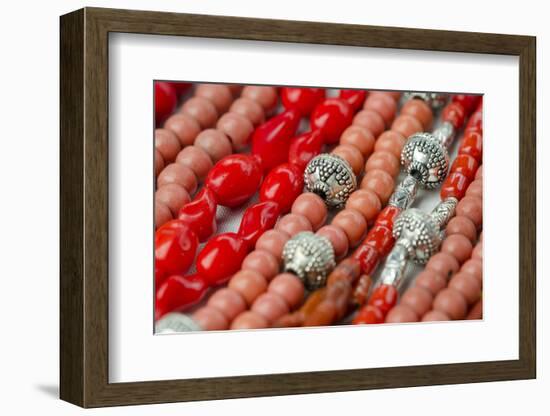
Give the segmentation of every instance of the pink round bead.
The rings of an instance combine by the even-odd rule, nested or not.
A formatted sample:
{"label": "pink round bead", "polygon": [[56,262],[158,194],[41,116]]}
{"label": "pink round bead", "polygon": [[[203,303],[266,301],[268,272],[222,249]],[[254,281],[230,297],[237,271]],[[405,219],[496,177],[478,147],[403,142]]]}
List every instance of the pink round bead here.
{"label": "pink round bead", "polygon": [[196,323],[205,331],[212,330],[223,330],[228,329],[229,323],[227,319],[221,311],[213,307],[207,306],[199,309],[193,314],[193,318]]}
{"label": "pink round bead", "polygon": [[388,130],[381,134],[379,138],[376,141],[374,149],[376,152],[381,151],[386,151],[394,155],[398,160],[400,159],[402,150],[406,141],[405,137],[396,131]]}
{"label": "pink round bead", "polygon": [[182,147],[188,146],[193,144],[196,137],[200,132],[201,130],[200,124],[192,117],[183,113],[176,113],[168,118],[164,124],[164,128],[170,130],[175,133]]}
{"label": "pink round bead", "polygon": [[259,273],[268,280],[271,280],[279,271],[280,266],[279,261],[273,254],[265,250],[257,249],[248,254],[245,258],[242,264],[242,270],[251,270],[255,271]]}
{"label": "pink round bead", "polygon": [[447,279],[440,274],[433,270],[429,269],[425,269],[417,275],[415,282],[415,286],[423,288],[430,291],[434,296],[447,286]]}
{"label": "pink round bead", "polygon": [[265,118],[265,114],[263,109],[261,105],[254,101],[248,98],[242,97],[234,101],[230,109],[231,112],[239,114],[245,117],[255,126],[256,126],[264,122]]}
{"label": "pink round bead", "polygon": [[443,253],[447,253],[451,255],[457,259],[460,264],[461,264],[471,257],[472,249],[472,244],[468,238],[461,234],[454,234],[446,237],[442,245],[441,250]]}
{"label": "pink round bead", "polygon": [[383,170],[378,169],[374,169],[367,172],[360,184],[360,189],[367,189],[373,191],[378,197],[383,205],[386,204],[394,189],[394,181],[391,175],[387,172]]}
{"label": "pink round bead", "polygon": [[245,86],[241,94],[242,97],[248,98],[260,104],[265,111],[270,111],[276,107],[277,103],[278,97],[276,88],[272,87],[264,86]]}
{"label": "pink round bead", "polygon": [[426,270],[432,270],[440,275],[446,279],[449,279],[452,275],[458,271],[460,266],[457,259],[453,256],[447,253],[443,252],[439,252],[430,258],[425,267]]}
{"label": "pink round bead", "polygon": [[155,143],[155,147],[161,154],[165,163],[168,162],[173,161],[176,157],[181,148],[180,142],[176,136],[172,131],[165,129],[156,129],[154,137]]}
{"label": "pink round bead", "polygon": [[202,149],[210,156],[211,160],[215,163],[224,157],[230,155],[232,152],[232,147],[231,142],[228,138],[222,131],[215,129],[208,129],[202,131],[195,140],[195,146]]}
{"label": "pink round bead", "polygon": [[298,197],[294,202],[291,209],[291,213],[305,216],[308,219],[312,226],[313,230],[316,230],[324,224],[328,215],[326,205],[322,199],[317,194],[311,193],[305,193],[298,196]]}
{"label": "pink round bead", "polygon": [[387,323],[397,323],[416,322],[419,320],[419,316],[415,312],[415,311],[408,306],[403,304],[398,304],[389,311],[385,321]]}
{"label": "pink round bead", "polygon": [[276,230],[267,230],[257,241],[255,246],[256,250],[263,250],[267,251],[272,254],[275,258],[280,259],[282,258],[282,253],[284,246],[290,237],[289,234],[281,230]]}
{"label": "pink round bead", "polygon": [[367,222],[361,213],[353,209],[346,208],[339,212],[333,219],[332,223],[336,226],[342,228],[348,238],[349,246],[354,247],[356,246],[364,235],[367,227]]}
{"label": "pink round bead", "polygon": [[251,311],[245,311],[236,318],[231,324],[231,330],[248,329],[254,329],[267,328],[269,324],[267,320],[263,316],[258,313]]}
{"label": "pink round bead", "polygon": [[476,181],[478,179],[482,179],[483,175],[483,170],[481,165],[480,165],[477,170],[476,173],[475,177]]}
{"label": "pink round bead", "polygon": [[199,180],[203,180],[213,166],[212,160],[208,154],[202,148],[195,146],[189,146],[180,151],[176,159],[176,163],[183,165],[191,169],[195,174]]}
{"label": "pink round bead", "polygon": [[331,243],[335,253],[335,257],[339,258],[347,253],[349,246],[348,238],[346,234],[342,228],[338,226],[330,224],[332,225],[326,225],[319,229],[316,234],[326,237]]}
{"label": "pink round bead", "polygon": [[228,284],[229,288],[239,293],[249,306],[252,305],[256,298],[267,290],[267,281],[265,277],[256,271],[244,269],[235,274],[230,280]]}
{"label": "pink round bead", "polygon": [[168,184],[156,190],[155,196],[155,200],[160,202],[164,204],[169,208],[171,212],[174,217],[178,215],[179,209],[190,201],[190,196],[186,189],[180,185],[176,184]]}
{"label": "pink round bead", "polygon": [[466,300],[463,295],[459,292],[455,290],[450,288],[446,288],[441,291],[435,298],[433,304],[433,308],[442,312],[454,320],[463,319],[467,312],[467,304]]}
{"label": "pink round bead", "polygon": [[475,277],[478,281],[482,282],[482,276],[483,272],[482,261],[479,259],[470,259],[463,264],[460,270],[461,272],[470,274],[471,276]]}
{"label": "pink round bead", "polygon": [[456,216],[466,216],[473,222],[477,229],[480,229],[482,224],[482,203],[481,199],[471,196],[466,196],[457,204],[456,211]]}
{"label": "pink round bead", "polygon": [[370,157],[367,161],[365,165],[365,171],[368,172],[372,170],[382,170],[388,173],[393,177],[395,177],[399,174],[400,170],[400,162],[398,158],[391,153],[387,151],[375,151]]}
{"label": "pink round bead", "polygon": [[482,180],[478,179],[471,183],[468,187],[465,194],[467,196],[475,197],[481,199],[482,199],[483,195],[483,185]]}
{"label": "pink round bead", "polygon": [[422,125],[424,130],[430,130],[433,120],[433,115],[432,111],[426,102],[420,99],[413,99],[406,102],[403,106],[401,110],[401,114],[409,115],[417,119]]}
{"label": "pink round bead", "polygon": [[299,305],[302,301],[304,296],[304,286],[295,275],[288,273],[284,273],[276,276],[269,285],[268,290],[269,292],[278,294],[282,297],[290,308],[293,309]]}
{"label": "pink round bead", "polygon": [[218,113],[213,103],[209,100],[203,97],[194,96],[186,101],[181,108],[181,112],[194,118],[200,125],[204,129],[214,126],[218,117]]}
{"label": "pink round bead", "polygon": [[483,254],[483,245],[482,243],[478,243],[474,248],[471,255],[472,259],[475,259],[482,260]]}
{"label": "pink round bead", "polygon": [[456,216],[450,220],[445,229],[446,234],[449,235],[459,234],[464,236],[470,240],[473,244],[477,239],[477,232],[476,228],[474,224],[471,220],[466,217],[462,216]]}
{"label": "pink round bead", "polygon": [[358,125],[367,128],[377,138],[385,129],[385,124],[384,120],[380,114],[374,111],[370,110],[363,110],[356,114],[353,120],[353,125]]}
{"label": "pink round bead", "polygon": [[380,201],[377,195],[372,191],[368,189],[359,189],[352,193],[346,202],[346,208],[354,209],[360,212],[366,220],[369,223],[375,220],[376,217],[381,210],[382,206]]}
{"label": "pink round bead", "polygon": [[282,217],[276,224],[275,229],[282,231],[291,236],[291,237],[302,231],[312,231],[312,226],[308,219],[305,216],[291,213],[289,213]]}
{"label": "pink round bead", "polygon": [[423,316],[421,320],[424,322],[441,321],[449,321],[450,317],[443,312],[435,310],[432,310]]}
{"label": "pink round bead", "polygon": [[480,281],[473,276],[465,272],[459,272],[451,279],[449,283],[449,287],[461,293],[464,297],[467,300],[468,304],[472,304],[480,298],[481,294],[481,285]]}
{"label": "pink round bead", "polygon": [[193,194],[196,190],[198,185],[196,176],[190,168],[178,163],[172,163],[164,168],[157,178],[157,187],[160,188],[168,184],[174,183],[184,187],[188,192],[189,194]]}
{"label": "pink round bead", "polygon": [[226,112],[233,101],[233,97],[230,89],[228,86],[221,84],[198,84],[195,91],[195,97],[202,97],[208,99],[214,105],[216,109],[219,114]]}
{"label": "pink round bead", "polygon": [[155,150],[155,155],[154,159],[155,167],[155,176],[158,176],[160,172],[161,172],[165,165],[164,158],[163,158],[161,153],[156,149]]}
{"label": "pink round bead", "polygon": [[359,149],[352,145],[346,144],[342,144],[337,146],[333,149],[331,153],[341,157],[342,158],[347,161],[356,176],[363,172],[364,159]]}
{"label": "pink round bead", "polygon": [[410,115],[402,114],[397,117],[392,124],[391,129],[398,132],[407,138],[415,133],[421,132],[423,131],[423,127],[420,121]]}
{"label": "pink round bead", "polygon": [[253,132],[254,128],[251,122],[245,117],[236,113],[230,112],[225,114],[218,120],[217,129],[221,131],[230,138],[233,148],[238,151],[244,149],[248,144],[248,142]]}
{"label": "pink round bead", "polygon": [[155,228],[158,228],[165,223],[173,219],[172,213],[171,212],[169,208],[163,203],[157,200],[155,200]]}
{"label": "pink round bead", "polygon": [[339,142],[342,144],[348,144],[353,146],[357,148],[361,153],[365,157],[369,156],[372,152],[374,148],[376,139],[371,131],[361,126],[357,125],[351,125],[343,132]]}
{"label": "pink round bead", "polygon": [[214,293],[208,300],[207,305],[219,309],[229,321],[233,320],[236,316],[245,310],[247,305],[245,301],[238,291],[230,288],[221,288]]}
{"label": "pink round bead", "polygon": [[397,108],[397,104],[393,98],[387,95],[383,94],[375,94],[367,97],[367,98],[364,104],[364,109],[374,111],[380,115],[383,119],[386,126],[389,126],[392,122],[395,116]]}
{"label": "pink round bead", "polygon": [[273,322],[283,315],[289,312],[289,308],[287,304],[283,298],[279,295],[275,293],[267,291],[269,292],[261,294],[252,305],[251,311],[255,312],[259,314],[265,318],[269,323]]}
{"label": "pink round bead", "polygon": [[409,288],[406,290],[401,299],[400,303],[409,306],[418,316],[422,316],[430,310],[432,306],[433,298],[431,291],[421,286],[417,285]]}

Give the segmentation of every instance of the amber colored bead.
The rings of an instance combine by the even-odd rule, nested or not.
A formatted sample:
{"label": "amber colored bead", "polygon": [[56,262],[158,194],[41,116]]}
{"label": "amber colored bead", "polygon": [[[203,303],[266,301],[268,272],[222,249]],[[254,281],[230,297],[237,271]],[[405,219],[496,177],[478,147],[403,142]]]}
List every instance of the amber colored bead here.
{"label": "amber colored bead", "polygon": [[357,280],[361,272],[360,263],[356,259],[348,258],[337,265],[329,275],[327,281],[327,285],[330,286],[338,281],[343,280],[353,283]]}
{"label": "amber colored bead", "polygon": [[326,287],[319,289],[314,292],[308,296],[305,302],[300,309],[300,312],[306,316],[312,313],[319,304],[324,300],[326,296],[326,292],[327,288]]}
{"label": "amber colored bead", "polygon": [[384,322],[384,315],[382,311],[377,307],[372,305],[368,305],[361,309],[352,322],[354,325],[361,324],[378,324]]}
{"label": "amber colored bead", "polygon": [[376,306],[385,316],[389,310],[395,306],[397,302],[398,298],[398,292],[395,286],[388,284],[382,284],[376,288],[370,297],[368,305]]}
{"label": "amber colored bead", "polygon": [[354,253],[353,257],[360,262],[362,272],[366,274],[371,274],[375,270],[377,266],[381,256],[379,252],[373,246],[365,244],[361,244]]}
{"label": "amber colored bead", "polygon": [[472,131],[466,133],[460,146],[458,153],[461,154],[466,154],[472,156],[478,163],[482,163],[482,134]]}
{"label": "amber colored bead", "polygon": [[359,306],[363,306],[367,301],[367,296],[369,292],[370,288],[372,284],[372,278],[368,275],[364,274],[359,277],[358,282],[354,289],[352,299],[353,303]]}
{"label": "amber colored bead", "polygon": [[460,129],[463,125],[465,120],[466,114],[463,106],[459,103],[455,102],[451,102],[444,108],[441,117],[444,122],[449,122],[453,125],[455,129]]}
{"label": "amber colored bead", "polygon": [[365,244],[370,245],[376,248],[379,253],[383,256],[388,254],[392,248],[395,242],[391,229],[387,227],[375,224],[373,228],[369,231],[365,240]]}
{"label": "amber colored bead", "polygon": [[467,154],[459,154],[456,158],[451,167],[450,172],[453,173],[457,172],[462,174],[468,178],[471,182],[475,179],[475,175],[479,166],[479,165],[475,158]]}
{"label": "amber colored bead", "polygon": [[341,280],[333,285],[327,287],[326,299],[332,301],[336,308],[336,314],[335,319],[338,320],[344,317],[347,311],[348,307],[348,300],[350,297],[352,290],[352,285],[349,281],[345,281]]}
{"label": "amber colored bead", "polygon": [[389,228],[392,231],[394,223],[396,217],[401,213],[401,209],[394,206],[388,205],[379,213],[376,219],[375,224]]}
{"label": "amber colored bead", "polygon": [[307,316],[304,321],[303,326],[317,326],[328,325],[334,321],[336,317],[336,307],[334,303],[330,301],[324,300],[317,306],[314,312]]}
{"label": "amber colored bead", "polygon": [[440,195],[442,200],[452,197],[461,200],[464,196],[470,182],[466,176],[458,172],[454,172],[449,175],[445,180],[441,188]]}

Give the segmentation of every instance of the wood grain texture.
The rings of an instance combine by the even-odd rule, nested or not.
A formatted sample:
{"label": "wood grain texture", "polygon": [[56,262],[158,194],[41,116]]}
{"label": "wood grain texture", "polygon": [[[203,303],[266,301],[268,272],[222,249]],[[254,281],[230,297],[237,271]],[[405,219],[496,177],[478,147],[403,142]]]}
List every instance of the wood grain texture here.
{"label": "wood grain texture", "polygon": [[[61,398],[84,407],[90,407],[342,391],[381,388],[535,378],[535,250],[536,246],[535,141],[535,37],[305,22],[89,8],[71,13],[61,18],[61,347]],[[128,383],[109,383],[108,378],[108,32],[116,32],[286,42],[513,55],[520,57],[520,260],[519,280],[520,306],[520,355],[519,360],[352,370]]]}

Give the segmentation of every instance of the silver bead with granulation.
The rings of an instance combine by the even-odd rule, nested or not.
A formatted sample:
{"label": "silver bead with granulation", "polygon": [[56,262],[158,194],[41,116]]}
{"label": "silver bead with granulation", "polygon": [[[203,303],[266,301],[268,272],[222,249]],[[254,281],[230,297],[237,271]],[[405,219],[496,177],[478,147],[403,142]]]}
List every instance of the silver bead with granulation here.
{"label": "silver bead with granulation", "polygon": [[329,208],[342,208],[351,194],[357,187],[357,183],[356,178],[350,165],[342,158],[338,156],[330,154],[322,154],[313,158],[308,164],[304,172],[304,181],[306,189],[310,192],[318,194],[325,202]]}
{"label": "silver bead with granulation", "polygon": [[393,228],[393,235],[397,242],[407,247],[409,252],[409,257],[416,263],[421,264],[425,264],[431,256],[437,252],[441,243],[441,238],[440,227],[436,220],[432,215],[415,208],[411,208],[401,213],[396,219]]}
{"label": "silver bead with granulation", "polygon": [[198,324],[188,315],[180,313],[168,313],[158,320],[155,324],[155,333],[158,334],[175,333],[196,331],[200,331],[202,330]]}
{"label": "silver bead with granulation", "polygon": [[448,99],[449,95],[445,93],[429,92],[405,92],[402,96],[403,103],[414,98],[421,99],[427,103],[434,111],[441,109],[446,103]]}
{"label": "silver bead with granulation", "polygon": [[328,239],[308,231],[297,234],[286,242],[282,255],[284,263],[284,270],[294,274],[300,279],[308,290],[313,290],[325,286],[328,275],[335,265],[335,257],[333,247]]}
{"label": "silver bead with granulation", "polygon": [[409,137],[401,153],[401,163],[405,171],[416,179],[424,188],[433,189],[439,186],[444,180],[447,174],[449,163],[449,158],[447,149],[435,136],[430,133],[416,133]]}

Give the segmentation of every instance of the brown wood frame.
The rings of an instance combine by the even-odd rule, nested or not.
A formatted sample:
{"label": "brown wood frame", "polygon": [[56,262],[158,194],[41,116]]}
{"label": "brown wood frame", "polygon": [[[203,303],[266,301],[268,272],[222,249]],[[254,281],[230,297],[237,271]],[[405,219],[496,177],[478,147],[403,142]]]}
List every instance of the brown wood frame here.
{"label": "brown wood frame", "polygon": [[[86,8],[62,16],[60,20],[61,107],[60,252],[60,395],[62,399],[84,407],[90,407],[341,391],[536,378],[536,273],[536,130],[536,38],[523,36],[336,24],[125,10]],[[520,74],[520,144],[520,192],[519,337],[519,360],[282,374],[126,383],[109,383],[108,378],[108,36],[109,32],[118,32],[254,40],[510,55],[519,56]]]}

